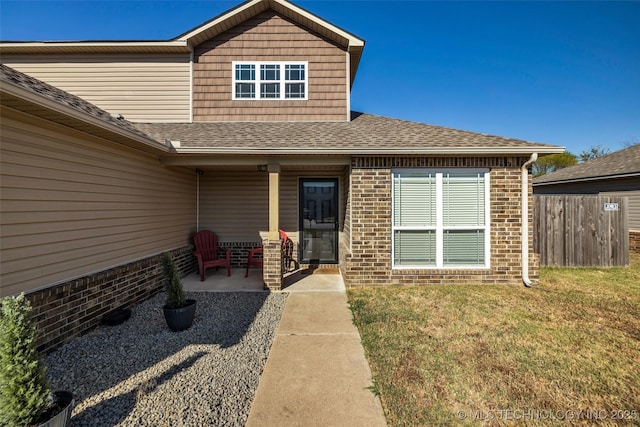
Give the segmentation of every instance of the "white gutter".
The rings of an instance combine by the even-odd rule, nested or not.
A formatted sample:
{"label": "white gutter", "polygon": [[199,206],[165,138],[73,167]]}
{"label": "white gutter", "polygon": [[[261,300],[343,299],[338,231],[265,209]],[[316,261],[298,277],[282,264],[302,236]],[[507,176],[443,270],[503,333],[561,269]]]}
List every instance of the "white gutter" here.
{"label": "white gutter", "polygon": [[150,47],[159,48],[170,47],[187,48],[186,40],[171,40],[169,41],[49,41],[27,42],[1,42],[0,48],[5,49],[25,49],[36,47],[42,47],[49,48],[60,47],[67,48],[71,47],[84,48],[101,48],[105,47],[114,48],[126,48],[133,47],[138,48],[142,47],[146,48]]}
{"label": "white gutter", "polygon": [[521,206],[521,245],[522,279],[523,282],[526,287],[531,287],[533,284],[529,277],[529,244],[528,221],[528,166],[535,162],[538,157],[538,153],[532,153],[530,159],[524,163],[521,169],[521,180],[522,186],[521,195],[522,199]]}
{"label": "white gutter", "polygon": [[[355,148],[351,147],[313,148],[270,148],[214,147],[183,147],[175,149],[177,154],[234,154],[238,155],[251,154],[262,155],[266,154],[281,155],[346,155],[355,156],[364,155],[456,155],[460,154],[477,157],[484,157],[494,155],[527,155],[531,153],[531,147],[497,147],[483,147],[465,148],[461,147],[445,148],[404,148],[400,147],[390,148]],[[547,147],[541,146],[536,148],[537,153],[552,154],[564,152],[564,147]]]}

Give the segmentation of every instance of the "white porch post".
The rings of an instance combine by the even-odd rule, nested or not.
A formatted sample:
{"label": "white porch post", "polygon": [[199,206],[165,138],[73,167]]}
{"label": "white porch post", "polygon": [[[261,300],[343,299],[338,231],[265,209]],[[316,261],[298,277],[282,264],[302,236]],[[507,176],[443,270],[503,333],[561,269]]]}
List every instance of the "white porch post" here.
{"label": "white porch post", "polygon": [[269,227],[268,240],[279,240],[279,183],[280,165],[276,163],[268,163],[269,183]]}
{"label": "white porch post", "polygon": [[279,230],[279,183],[280,165],[276,163],[269,163],[267,168],[269,175],[269,228],[267,241],[263,243],[263,279],[266,286],[272,290],[280,290],[282,286],[282,254]]}

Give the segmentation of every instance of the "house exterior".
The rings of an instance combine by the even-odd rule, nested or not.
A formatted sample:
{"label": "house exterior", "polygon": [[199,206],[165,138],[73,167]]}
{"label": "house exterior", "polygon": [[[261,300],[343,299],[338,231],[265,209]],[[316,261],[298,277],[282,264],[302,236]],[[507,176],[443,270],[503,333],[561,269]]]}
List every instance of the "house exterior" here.
{"label": "house exterior", "polygon": [[105,312],[142,300],[159,289],[158,254],[170,250],[184,273],[196,270],[190,239],[200,229],[216,231],[222,246],[231,248],[234,266],[243,267],[250,248],[264,246],[264,284],[273,290],[281,289],[282,271],[279,229],[284,229],[295,243],[297,262],[302,266],[338,266],[347,286],[448,284],[530,284],[537,278],[538,264],[531,243],[531,187],[529,167],[537,156],[564,151],[560,147],[406,121],[350,111],[350,93],[365,44],[361,39],[284,0],[251,0],[171,40],[142,42],[0,42],[2,121],[2,296],[26,292],[36,308],[47,337],[40,348],[49,349],[94,325]]}
{"label": "house exterior", "polygon": [[622,196],[627,197],[629,234],[630,249],[636,252],[640,252],[640,144],[638,144],[586,162],[559,170],[549,174],[534,178],[533,183],[534,194],[587,194],[609,196]]}

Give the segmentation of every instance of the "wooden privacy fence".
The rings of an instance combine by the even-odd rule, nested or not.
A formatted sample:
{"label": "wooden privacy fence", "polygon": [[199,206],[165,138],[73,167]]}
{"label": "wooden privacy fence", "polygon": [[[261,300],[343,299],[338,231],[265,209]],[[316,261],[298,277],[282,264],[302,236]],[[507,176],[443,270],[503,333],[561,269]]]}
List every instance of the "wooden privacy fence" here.
{"label": "wooden privacy fence", "polygon": [[534,195],[533,200],[534,251],[540,254],[540,265],[545,266],[592,266],[596,267],[625,266],[629,264],[629,238],[628,229],[627,198],[619,196],[577,195]]}

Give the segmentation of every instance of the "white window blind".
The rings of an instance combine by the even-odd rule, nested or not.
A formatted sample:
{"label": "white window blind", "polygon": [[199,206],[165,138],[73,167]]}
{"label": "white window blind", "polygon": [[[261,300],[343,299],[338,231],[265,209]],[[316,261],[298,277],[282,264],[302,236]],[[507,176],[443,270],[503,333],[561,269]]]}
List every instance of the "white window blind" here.
{"label": "white window blind", "polygon": [[445,171],[423,170],[399,170],[393,172],[392,199],[393,203],[392,216],[393,239],[392,246],[394,267],[424,267],[447,268],[488,267],[488,228],[489,172],[485,170],[455,170]]}
{"label": "white window blind", "polygon": [[432,266],[436,266],[436,235],[435,230],[430,231],[404,230],[396,230],[394,234],[395,253],[395,263],[401,265]]}
{"label": "white window blind", "polygon": [[396,226],[436,226],[436,181],[435,174],[407,174],[401,175],[399,174],[394,177],[394,195],[397,202],[394,206],[394,220]]}
{"label": "white window blind", "polygon": [[484,184],[484,173],[475,172],[457,172],[443,174],[443,224],[446,226],[484,225],[484,207],[485,203]]}

